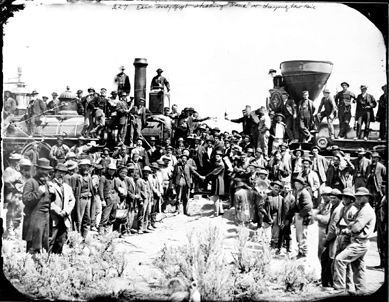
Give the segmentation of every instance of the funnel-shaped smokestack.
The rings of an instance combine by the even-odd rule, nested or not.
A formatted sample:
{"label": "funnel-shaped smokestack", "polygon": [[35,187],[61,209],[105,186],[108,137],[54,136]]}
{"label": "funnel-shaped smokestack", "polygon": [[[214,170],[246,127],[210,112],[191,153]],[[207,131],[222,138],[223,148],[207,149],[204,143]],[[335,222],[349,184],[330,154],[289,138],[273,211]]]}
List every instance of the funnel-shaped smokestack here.
{"label": "funnel-shaped smokestack", "polygon": [[285,88],[296,102],[297,104],[302,98],[302,91],[309,90],[309,98],[314,101],[319,95],[326,83],[332,71],[333,63],[328,61],[313,61],[304,60],[300,61],[285,61],[280,64],[281,73],[284,79]]}

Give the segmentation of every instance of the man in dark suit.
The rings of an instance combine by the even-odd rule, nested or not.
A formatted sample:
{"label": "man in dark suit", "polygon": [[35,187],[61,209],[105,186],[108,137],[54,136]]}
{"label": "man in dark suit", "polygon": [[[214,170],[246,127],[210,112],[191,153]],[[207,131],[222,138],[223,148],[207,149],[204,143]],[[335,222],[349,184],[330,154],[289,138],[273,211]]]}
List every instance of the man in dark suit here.
{"label": "man in dark suit", "polygon": [[[241,118],[237,119],[231,119],[231,120],[226,116],[225,115],[225,119],[230,121],[234,123],[242,123],[243,125],[243,130],[244,134],[248,134],[247,135],[251,134],[251,120],[250,120],[246,109],[245,109],[241,111],[243,115]],[[248,107],[247,105],[246,108]]]}
{"label": "man in dark suit", "polygon": [[163,70],[160,68],[159,68],[156,70],[157,74],[158,75],[152,78],[150,90],[162,90],[163,92],[165,85],[168,93],[170,90],[170,84],[166,78],[162,76]]}
{"label": "man in dark suit", "polygon": [[378,152],[372,152],[372,160],[371,164],[367,168],[367,173],[366,171],[367,176],[366,187],[370,192],[373,198],[370,199],[373,209],[378,203],[382,193],[381,190],[382,183],[386,178],[386,167],[380,163],[381,157]]}
{"label": "man in dark suit", "polygon": [[117,91],[119,95],[123,92],[130,94],[131,88],[131,86],[129,78],[124,72],[125,69],[124,66],[121,66],[120,68],[121,72],[115,76],[115,83],[117,83],[118,87]]}
{"label": "man in dark suit", "polygon": [[338,135],[340,139],[344,138],[348,129],[349,129],[349,125],[351,117],[351,102],[355,102],[356,97],[354,93],[350,91],[348,91],[349,85],[347,82],[343,82],[342,81],[341,86],[343,90],[337,93],[336,97],[335,98],[335,103],[338,109],[339,126],[340,128],[339,133]]}
{"label": "man in dark suit", "polygon": [[296,126],[296,122],[295,121],[297,116],[296,109],[296,105],[294,101],[294,100],[289,98],[289,94],[285,91],[283,91],[282,94],[283,107],[282,113],[285,117],[285,124],[286,126],[285,131],[289,140],[290,143],[294,143],[298,142],[299,132]]}
{"label": "man in dark suit", "polygon": [[361,94],[359,94],[356,101],[357,105],[356,108],[355,119],[357,123],[356,136],[354,140],[361,138],[362,125],[365,124],[364,141],[368,139],[370,129],[370,122],[375,122],[375,118],[373,108],[376,108],[377,103],[374,97],[366,92],[368,87],[365,85],[360,85]]}
{"label": "man in dark suit", "polygon": [[37,127],[40,126],[41,122],[41,116],[46,110],[46,106],[44,102],[40,99],[37,98],[38,92],[34,91],[31,94],[31,99],[28,105],[27,106],[27,117],[28,121],[26,121],[26,122],[30,136],[34,136],[36,134],[35,132]]}
{"label": "man in dark suit", "polygon": [[378,140],[385,140],[386,138],[388,126],[387,128],[387,118],[388,120],[387,104],[388,100],[387,95],[387,85],[385,84],[382,88],[384,94],[382,94],[378,102],[379,103],[378,108],[376,119],[380,124],[380,135]]}

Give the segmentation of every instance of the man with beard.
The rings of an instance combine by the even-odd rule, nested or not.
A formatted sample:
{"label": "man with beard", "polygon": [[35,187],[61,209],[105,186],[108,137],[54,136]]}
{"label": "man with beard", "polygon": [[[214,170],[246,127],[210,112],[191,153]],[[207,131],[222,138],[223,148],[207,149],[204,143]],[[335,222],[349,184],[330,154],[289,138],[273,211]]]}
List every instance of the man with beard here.
{"label": "man with beard", "polygon": [[380,163],[381,157],[378,152],[372,152],[372,163],[368,166],[366,174],[367,174],[366,188],[368,189],[373,198],[371,200],[371,206],[374,208],[379,201],[382,195],[381,189],[383,180],[386,178],[386,167]]}
{"label": "man with beard", "polygon": [[280,224],[280,228],[278,241],[277,250],[276,254],[280,254],[282,246],[285,246],[287,254],[291,253],[291,231],[290,224],[286,225],[285,226],[287,215],[290,209],[295,202],[295,198],[293,194],[293,190],[290,186],[289,184],[285,186],[285,196],[283,200],[281,212]]}
{"label": "man with beard", "polygon": [[49,161],[45,158],[38,159],[36,175],[26,181],[23,191],[24,214],[22,239],[27,242],[27,252],[33,254],[40,253],[43,247],[47,252],[49,249],[49,233],[50,203],[56,199],[55,189],[52,183],[48,182],[49,177],[49,173],[52,169]]}
{"label": "man with beard", "polygon": [[322,200],[322,201],[319,205],[318,209],[318,213],[314,216],[314,218],[318,223],[318,257],[320,261],[321,257],[321,256],[324,249],[324,245],[326,241],[326,230],[329,220],[330,216],[331,204],[331,199],[329,195],[332,191],[331,187],[322,187],[320,193]]}
{"label": "man with beard", "polygon": [[102,215],[98,231],[100,235],[106,232],[110,232],[109,228],[111,227],[115,220],[116,211],[117,205],[119,201],[119,191],[115,188],[114,184],[115,174],[117,169],[115,164],[112,163],[107,166],[107,173],[100,178],[99,185],[99,194],[102,204],[103,209],[102,211]]}
{"label": "man with beard", "polygon": [[315,208],[317,207],[319,202],[318,197],[319,197],[318,192],[319,192],[320,184],[319,178],[316,172],[314,172],[311,168],[312,162],[309,156],[305,156],[302,161],[303,166],[303,170],[298,174],[298,177],[303,178],[306,182],[308,186],[307,187],[308,192],[310,193],[312,197],[312,201]]}
{"label": "man with beard", "polygon": [[173,155],[173,152],[174,148],[170,146],[166,148],[166,152],[168,152],[160,158],[163,160],[168,159],[169,161],[169,165],[172,169],[173,171],[173,167],[177,164],[177,159],[175,155]]}
{"label": "man with beard", "polygon": [[388,119],[387,104],[388,100],[387,95],[387,85],[385,84],[382,88],[384,94],[382,94],[378,102],[378,109],[376,119],[380,124],[380,135],[378,139],[379,141],[384,140],[385,140],[387,136],[387,132],[388,126],[387,128]]}
{"label": "man with beard", "polygon": [[47,105],[48,114],[53,115],[58,115],[60,102],[58,98],[57,99],[58,95],[56,92],[53,92],[52,95],[53,98]]}
{"label": "man with beard", "polygon": [[376,216],[373,209],[369,203],[369,197],[372,197],[368,189],[361,187],[357,189],[355,194],[356,200],[356,204],[359,209],[355,216],[354,220],[350,223],[345,231],[351,237],[350,241],[351,243],[339,254],[334,258],[334,271],[333,280],[335,292],[344,292],[346,289],[346,276],[347,266],[351,264],[353,271],[353,278],[355,285],[356,294],[363,294],[366,290],[366,272],[365,257],[370,245],[370,241],[369,239],[373,234],[376,221]]}
{"label": "man with beard", "polygon": [[54,177],[52,181],[55,189],[55,200],[51,202],[50,210],[52,223],[51,228],[51,233],[49,245],[49,253],[61,254],[64,245],[67,239],[67,236],[72,224],[71,221],[71,215],[73,208],[75,204],[75,200],[72,189],[68,184],[64,183],[63,178],[67,171],[67,167],[63,164],[59,163],[55,168],[54,171]]}
{"label": "man with beard", "polygon": [[313,116],[315,109],[314,105],[312,100],[309,99],[309,92],[307,91],[303,91],[302,94],[303,98],[300,102],[298,109],[297,115],[298,123],[300,131],[300,141],[303,141],[302,140],[307,143],[311,141],[312,140],[313,136],[310,131],[313,129],[314,121],[314,117]]}
{"label": "man with beard", "polygon": [[280,193],[283,188],[283,184],[278,180],[271,183],[272,187],[272,192],[267,195],[267,202],[264,203],[269,205],[268,206],[267,212],[269,216],[269,226],[271,226],[271,248],[274,249],[278,247],[279,234],[282,223],[282,206],[284,201]]}
{"label": "man with beard", "polygon": [[136,142],[138,139],[142,137],[141,131],[147,126],[147,118],[152,115],[151,111],[147,108],[145,106],[145,100],[144,98],[140,98],[138,108],[136,109],[135,116],[135,127],[133,135],[133,139],[132,142]]}
{"label": "man with beard", "polygon": [[177,193],[177,202],[178,214],[182,213],[189,216],[188,209],[188,203],[190,191],[190,188],[192,181],[193,174],[201,179],[205,179],[205,177],[201,176],[191,165],[187,164],[188,159],[188,155],[183,154],[180,156],[181,162],[177,164],[174,168],[173,175],[173,186]]}
{"label": "man with beard", "polygon": [[120,96],[120,100],[117,105],[116,107],[117,115],[118,135],[118,139],[120,142],[124,142],[126,136],[127,130],[128,117],[130,113],[131,109],[128,106],[126,99],[127,94],[125,92],[121,92]]}
{"label": "man with beard", "polygon": [[105,173],[108,165],[114,161],[112,157],[111,158],[109,154],[110,150],[108,147],[105,147],[103,150],[102,155],[101,153],[99,160],[98,158],[95,164],[97,165],[99,164],[103,166],[103,169]]}
{"label": "man with beard", "polygon": [[293,150],[292,167],[292,177],[297,177],[297,175],[303,170],[303,166],[302,159],[303,161],[304,150],[300,147],[297,149]]}
{"label": "man with beard", "polygon": [[282,113],[285,117],[285,122],[286,126],[285,131],[289,140],[289,143],[297,143],[298,141],[299,136],[299,132],[296,128],[296,120],[297,116],[296,107],[294,100],[289,98],[289,94],[285,91],[282,92],[283,109]]}
{"label": "man with beard", "polygon": [[52,147],[49,156],[50,160],[51,158],[52,166],[56,166],[59,163],[64,163],[65,161],[66,156],[70,149],[68,146],[63,143],[64,139],[64,137],[63,135],[59,135],[57,138],[57,144],[53,146]]}
{"label": "man with beard", "polygon": [[341,86],[343,90],[337,93],[336,97],[335,98],[335,103],[338,109],[339,127],[339,132],[338,137],[335,138],[343,139],[347,132],[349,128],[349,124],[351,119],[351,102],[355,103],[356,98],[354,93],[348,91],[349,85],[348,83],[342,81]]}
{"label": "man with beard", "polygon": [[124,66],[121,66],[120,68],[121,72],[120,73],[116,75],[115,80],[114,80],[118,87],[117,86],[117,91],[119,95],[123,92],[127,93],[125,94],[130,94],[131,88],[131,86],[129,78],[124,72],[125,69]]}
{"label": "man with beard", "polygon": [[356,110],[355,118],[356,122],[356,137],[354,137],[354,140],[361,138],[362,127],[363,123],[365,125],[364,136],[364,140],[368,140],[370,129],[370,122],[375,122],[375,118],[373,109],[376,107],[377,103],[374,97],[366,92],[368,87],[365,85],[360,85],[361,92],[358,96],[356,102],[357,103]]}
{"label": "man with beard", "polygon": [[137,227],[134,225],[137,207],[141,199],[141,197],[139,193],[139,189],[136,184],[134,177],[135,173],[135,168],[133,164],[128,165],[128,175],[125,179],[127,190],[127,196],[128,214],[127,218],[126,231],[123,237],[129,236],[136,233],[135,228]]}
{"label": "man with beard", "polygon": [[144,166],[148,166],[150,163],[148,155],[146,150],[143,146],[143,140],[139,138],[136,143],[136,145],[132,151],[134,153],[136,153],[136,151],[139,155],[139,165],[140,163],[142,170]]}
{"label": "man with beard", "polygon": [[311,152],[313,156],[312,163],[312,169],[315,173],[316,172],[319,177],[320,185],[321,185],[326,182],[327,178],[326,173],[328,169],[329,164],[327,159],[323,156],[318,154],[321,150],[320,147],[316,146],[311,147]]}
{"label": "man with beard", "polygon": [[329,222],[326,228],[326,240],[324,244],[325,248],[321,255],[321,281],[323,287],[333,287],[332,272],[332,263],[334,259],[337,247],[336,245],[337,229],[337,225],[341,218],[341,212],[343,208],[343,205],[341,201],[342,193],[337,189],[332,189],[331,193],[329,194],[331,201],[332,206],[331,206]]}
{"label": "man with beard", "polygon": [[76,231],[80,233],[86,239],[91,223],[91,217],[95,217],[95,205],[91,203],[94,199],[94,193],[92,179],[89,173],[91,163],[89,159],[84,159],[79,162],[79,173],[78,181],[76,186],[75,199],[76,201],[74,215],[75,227]]}
{"label": "man with beard", "polygon": [[328,168],[326,175],[327,179],[326,184],[331,187],[333,188],[337,188],[338,190],[342,190],[345,188],[343,182],[342,183],[342,178],[344,175],[347,167],[354,169],[354,167],[350,161],[346,158],[345,159],[347,163],[346,167],[341,167],[340,163],[342,159],[338,155],[333,157],[333,159],[332,163]]}
{"label": "man with beard", "polygon": [[288,226],[292,220],[294,215],[296,230],[296,239],[298,243],[298,254],[296,258],[298,259],[307,257],[308,249],[307,241],[308,239],[308,226],[310,222],[312,214],[312,210],[313,206],[311,195],[305,187],[307,186],[305,179],[298,177],[293,179],[294,186],[296,190],[296,202],[292,206],[287,215],[285,226]]}
{"label": "man with beard", "polygon": [[128,172],[128,168],[125,166],[118,166],[118,176],[114,180],[114,187],[118,190],[119,194],[119,199],[116,211],[115,220],[115,224],[113,230],[119,232],[122,238],[127,232],[128,214],[129,209],[127,201],[127,194],[128,190],[126,180]]}
{"label": "man with beard", "polygon": [[[322,91],[324,96],[322,99],[317,112],[318,112],[315,117],[315,126],[318,131],[321,122],[326,116],[327,120],[327,124],[329,135],[331,139],[334,139],[334,132],[333,121],[336,114],[337,107],[333,98],[330,94],[330,90],[326,88]],[[324,110],[323,112],[321,111],[324,106]]]}
{"label": "man with beard", "polygon": [[150,137],[150,142],[149,140],[150,147],[151,148],[146,151],[149,162],[154,162],[159,159],[156,146],[156,141],[155,137]]}
{"label": "man with beard", "polygon": [[72,189],[74,196],[76,193],[76,189],[79,179],[79,175],[76,171],[77,167],[78,169],[78,164],[77,162],[72,160],[68,160],[65,164],[67,166],[68,172],[63,178],[64,183],[68,184]]}
{"label": "man with beard", "polygon": [[279,151],[275,151],[272,159],[269,164],[270,168],[269,169],[269,179],[272,181],[282,181],[284,177],[285,178],[289,176],[289,172],[286,170],[284,165],[281,160],[281,154]]}

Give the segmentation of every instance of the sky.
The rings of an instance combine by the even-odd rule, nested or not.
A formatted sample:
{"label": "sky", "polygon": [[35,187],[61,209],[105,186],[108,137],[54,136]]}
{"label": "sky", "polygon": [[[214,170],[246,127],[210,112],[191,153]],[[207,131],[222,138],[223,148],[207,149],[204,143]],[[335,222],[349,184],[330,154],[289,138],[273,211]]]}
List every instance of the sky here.
{"label": "sky", "polygon": [[53,91],[61,94],[68,84],[73,92],[79,89],[86,91],[88,87],[114,89],[113,77],[119,72],[119,66],[124,65],[133,87],[134,83],[134,68],[133,63],[135,58],[146,58],[149,64],[147,68],[147,96],[151,80],[157,68],[162,68],[171,85],[171,104],[178,104],[180,110],[190,106],[199,111],[201,116],[215,116],[224,126],[230,123],[221,122],[226,111],[230,118],[239,118],[245,105],[251,105],[254,109],[264,105],[272,85],[268,72],[271,67],[279,71],[280,62],[291,60],[321,60],[333,62],[333,70],[326,86],[335,94],[336,89],[341,90],[340,83],[346,80],[350,85],[349,91],[359,94],[361,84],[368,85],[368,91],[378,99],[382,92],[381,88],[386,82],[385,68],[386,50],[382,34],[370,21],[357,11],[342,4],[310,4],[316,8],[291,8],[291,2],[273,4],[281,6],[288,5],[289,9],[263,7],[267,2],[260,2],[257,7],[242,8],[225,6],[212,8],[188,7],[181,10],[158,8],[139,9],[138,5],[130,5],[123,9],[112,9],[112,5],[85,3],[51,5],[28,3],[26,9],[17,13],[4,28],[3,68],[4,80],[17,76],[17,67],[21,66],[23,70],[22,80],[27,83],[30,90],[36,89],[42,95],[50,96]]}

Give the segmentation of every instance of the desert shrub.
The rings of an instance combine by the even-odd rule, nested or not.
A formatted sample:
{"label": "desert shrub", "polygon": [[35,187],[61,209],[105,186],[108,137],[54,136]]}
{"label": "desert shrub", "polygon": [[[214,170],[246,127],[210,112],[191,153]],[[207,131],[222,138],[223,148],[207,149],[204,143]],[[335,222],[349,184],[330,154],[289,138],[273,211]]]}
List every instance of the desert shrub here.
{"label": "desert shrub", "polygon": [[115,250],[115,240],[119,234],[112,233],[95,238],[89,237],[85,242],[78,232],[70,232],[62,255],[42,253],[33,256],[19,249],[16,254],[14,249],[3,250],[4,262],[4,274],[18,290],[33,298],[37,298],[70,300],[79,299],[83,300],[90,299],[100,296],[108,296],[113,294],[108,281],[112,277],[122,277],[128,261],[123,252],[119,252]]}

